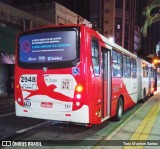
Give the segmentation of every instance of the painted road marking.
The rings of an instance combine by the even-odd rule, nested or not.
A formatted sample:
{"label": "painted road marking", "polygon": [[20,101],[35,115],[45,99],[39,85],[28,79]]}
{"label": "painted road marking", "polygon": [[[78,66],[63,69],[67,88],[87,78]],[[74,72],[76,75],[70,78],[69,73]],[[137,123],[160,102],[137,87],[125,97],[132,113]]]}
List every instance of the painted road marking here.
{"label": "painted road marking", "polygon": [[14,111],[13,113],[9,113],[4,115],[1,115],[0,118],[10,115],[16,114],[15,113]]}
{"label": "painted road marking", "polygon": [[[150,111],[143,120],[135,131],[132,135],[130,139],[130,141],[135,140],[140,140],[147,141],[148,138],[150,134],[150,132],[156,119],[158,114],[160,110],[160,102],[156,103],[158,102],[156,102]],[[137,149],[137,146],[126,146],[122,148],[124,149],[128,149],[132,148],[132,149],[136,148]],[[143,146],[138,146],[138,149],[142,149],[145,147]]]}
{"label": "painted road marking", "polygon": [[29,127],[15,132],[18,133],[23,133],[28,131],[42,126],[50,123],[55,124],[57,124],[57,122],[50,121],[46,121],[46,122],[38,124],[34,126]]}

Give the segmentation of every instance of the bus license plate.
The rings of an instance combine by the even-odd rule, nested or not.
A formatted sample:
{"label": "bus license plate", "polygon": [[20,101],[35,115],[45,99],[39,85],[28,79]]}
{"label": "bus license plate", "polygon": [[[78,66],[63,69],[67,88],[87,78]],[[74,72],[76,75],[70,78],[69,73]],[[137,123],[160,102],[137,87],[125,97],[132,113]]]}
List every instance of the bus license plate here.
{"label": "bus license plate", "polygon": [[48,108],[52,108],[53,107],[53,103],[49,102],[41,102],[41,107]]}

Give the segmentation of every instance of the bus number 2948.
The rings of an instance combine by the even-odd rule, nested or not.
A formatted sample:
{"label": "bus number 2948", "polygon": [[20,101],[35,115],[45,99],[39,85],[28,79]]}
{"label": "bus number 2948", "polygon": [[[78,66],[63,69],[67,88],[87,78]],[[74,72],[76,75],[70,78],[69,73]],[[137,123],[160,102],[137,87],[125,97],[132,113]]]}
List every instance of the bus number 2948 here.
{"label": "bus number 2948", "polygon": [[26,77],[22,76],[21,77],[21,82],[36,82],[36,77],[30,76],[28,77],[24,76]]}

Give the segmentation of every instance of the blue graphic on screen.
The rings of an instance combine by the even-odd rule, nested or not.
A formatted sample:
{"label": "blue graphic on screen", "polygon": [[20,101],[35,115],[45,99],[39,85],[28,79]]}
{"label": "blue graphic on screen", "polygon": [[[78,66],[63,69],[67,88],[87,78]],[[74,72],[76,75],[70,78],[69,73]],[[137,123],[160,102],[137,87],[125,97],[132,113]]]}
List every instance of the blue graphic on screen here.
{"label": "blue graphic on screen", "polygon": [[19,51],[20,59],[21,62],[30,63],[48,63],[53,62],[70,61],[76,58],[76,31],[58,31],[56,32],[48,32],[40,33],[29,35],[24,36],[20,37],[19,41],[20,49]]}

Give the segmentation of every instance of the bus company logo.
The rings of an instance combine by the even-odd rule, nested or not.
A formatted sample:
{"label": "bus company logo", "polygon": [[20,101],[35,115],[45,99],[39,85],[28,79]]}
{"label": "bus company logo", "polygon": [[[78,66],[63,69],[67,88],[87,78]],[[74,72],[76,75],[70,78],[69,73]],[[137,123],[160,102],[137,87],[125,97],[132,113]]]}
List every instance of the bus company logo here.
{"label": "bus company logo", "polygon": [[38,60],[41,61],[45,61],[46,57],[44,56],[38,56]]}
{"label": "bus company logo", "polygon": [[48,57],[48,61],[51,61],[53,58],[52,57]]}
{"label": "bus company logo", "polygon": [[22,43],[22,46],[21,47],[23,52],[28,53],[30,50],[30,42],[26,40]]}
{"label": "bus company logo", "polygon": [[48,57],[48,61],[54,61],[52,60],[57,61],[55,60],[60,61],[62,60],[62,56],[57,56],[55,57]]}
{"label": "bus company logo", "polygon": [[38,59],[36,58],[30,57],[29,56],[28,61],[36,61]]}
{"label": "bus company logo", "polygon": [[47,83],[53,83],[54,84],[58,82],[58,80],[54,78],[51,78],[48,77],[44,78],[44,81]]}

